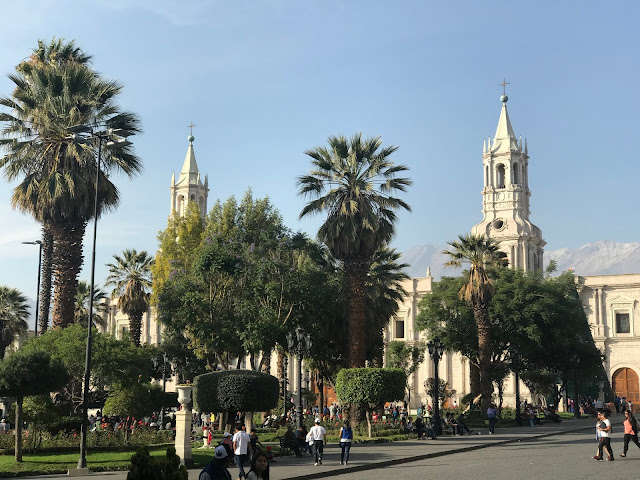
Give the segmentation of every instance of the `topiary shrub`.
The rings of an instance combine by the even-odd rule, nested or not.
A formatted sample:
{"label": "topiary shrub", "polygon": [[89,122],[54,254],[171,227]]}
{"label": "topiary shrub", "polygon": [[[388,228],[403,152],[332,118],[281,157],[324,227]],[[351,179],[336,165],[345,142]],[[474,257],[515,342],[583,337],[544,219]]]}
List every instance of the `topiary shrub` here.
{"label": "topiary shrub", "polygon": [[338,373],[336,381],[336,393],[341,402],[350,405],[358,405],[365,409],[368,428],[368,436],[372,437],[371,409],[388,401],[393,401],[404,397],[406,381],[406,375],[403,370],[386,368],[353,368],[351,369],[343,369]]}
{"label": "topiary shrub", "polygon": [[167,448],[165,460],[156,460],[151,457],[147,447],[141,447],[132,457],[127,476],[127,480],[188,480],[188,473],[186,467],[180,464],[180,457],[177,455],[174,447]]}
{"label": "topiary shrub", "polygon": [[238,411],[247,412],[265,411],[277,407],[279,396],[279,382],[276,377],[260,372],[248,370],[231,370],[209,373],[197,376],[194,380],[193,402],[196,410],[202,412],[234,412]]}

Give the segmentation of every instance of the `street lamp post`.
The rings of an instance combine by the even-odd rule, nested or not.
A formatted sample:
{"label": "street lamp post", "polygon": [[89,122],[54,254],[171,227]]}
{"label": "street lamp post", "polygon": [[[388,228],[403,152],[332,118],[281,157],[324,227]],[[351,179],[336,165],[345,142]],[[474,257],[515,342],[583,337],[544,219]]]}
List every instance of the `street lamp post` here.
{"label": "street lamp post", "polygon": [[82,400],[83,412],[81,427],[80,450],[80,457],[77,464],[78,469],[87,469],[86,448],[88,428],[88,401],[91,365],[91,351],[94,297],[95,277],[95,264],[97,229],[99,193],[99,186],[101,155],[103,143],[109,148],[118,148],[131,144],[126,138],[130,133],[119,129],[108,129],[96,132],[90,125],[77,125],[69,129],[70,133],[68,139],[75,143],[84,144],[96,139],[98,140],[98,150],[96,166],[95,181],[93,238],[91,264],[88,322],[88,328],[85,361],[84,379]]}
{"label": "street lamp post", "polygon": [[[163,391],[162,399],[162,403],[159,422],[160,422],[159,429],[161,431],[164,427],[164,420],[165,400],[166,394],[165,396],[166,388],[166,366],[168,358],[167,354],[163,352],[162,361],[163,359],[162,368],[162,393]],[[153,357],[154,368],[157,368],[159,358]]]}
{"label": "street lamp post", "polygon": [[435,435],[442,435],[442,425],[440,416],[439,397],[439,362],[443,355],[444,351],[444,346],[437,337],[428,343],[428,351],[434,363],[434,386],[433,397],[434,409],[433,424]]}
{"label": "street lamp post", "polygon": [[286,421],[287,413],[287,382],[288,360],[288,356],[286,352],[283,361],[283,417]]}
{"label": "street lamp post", "polygon": [[304,427],[302,397],[302,361],[304,356],[308,354],[312,346],[311,334],[305,334],[303,327],[298,327],[295,332],[295,336],[292,332],[287,333],[287,338],[289,350],[291,353],[296,355],[298,364],[298,399],[296,408],[297,426],[300,427]]}
{"label": "street lamp post", "polygon": [[38,263],[37,286],[36,298],[35,315],[35,320],[34,335],[37,336],[38,334],[39,307],[40,286],[41,278],[42,254],[42,241],[37,240],[30,242],[21,242],[24,244],[35,245],[39,245],[39,258]]}
{"label": "street lamp post", "polygon": [[519,376],[520,372],[520,358],[518,350],[512,347],[511,356],[515,378],[515,401],[516,405],[515,414],[515,421],[518,426],[522,425],[522,418],[520,410],[520,380]]}

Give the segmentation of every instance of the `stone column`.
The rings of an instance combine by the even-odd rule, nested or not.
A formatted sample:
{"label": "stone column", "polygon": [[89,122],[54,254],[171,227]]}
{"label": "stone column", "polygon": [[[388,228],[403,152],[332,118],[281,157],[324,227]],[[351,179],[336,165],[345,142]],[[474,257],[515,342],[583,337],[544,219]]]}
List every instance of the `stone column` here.
{"label": "stone column", "polygon": [[192,413],[189,404],[191,400],[191,395],[193,386],[189,385],[178,385],[176,388],[178,392],[178,400],[181,404],[181,408],[176,414],[176,433],[175,442],[176,454],[180,457],[181,465],[185,465],[189,467],[193,466],[192,451],[190,443],[191,427]]}

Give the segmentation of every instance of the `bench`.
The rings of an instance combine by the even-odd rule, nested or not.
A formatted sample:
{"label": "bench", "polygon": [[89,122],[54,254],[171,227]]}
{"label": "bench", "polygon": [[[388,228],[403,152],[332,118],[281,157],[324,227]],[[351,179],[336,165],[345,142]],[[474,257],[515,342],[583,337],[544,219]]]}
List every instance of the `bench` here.
{"label": "bench", "polygon": [[285,454],[285,453],[290,457],[295,452],[292,450],[292,446],[291,442],[289,442],[285,441],[284,437],[277,436],[278,439],[281,453],[281,454]]}

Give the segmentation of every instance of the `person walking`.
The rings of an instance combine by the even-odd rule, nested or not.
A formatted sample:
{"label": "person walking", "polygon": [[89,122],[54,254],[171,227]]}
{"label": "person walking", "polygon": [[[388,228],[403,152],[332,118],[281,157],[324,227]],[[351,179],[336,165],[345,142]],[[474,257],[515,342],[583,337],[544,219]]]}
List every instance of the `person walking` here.
{"label": "person walking", "polygon": [[244,470],[244,466],[247,460],[247,458],[252,452],[249,435],[238,426],[237,425],[233,439],[233,448],[236,462],[239,472],[238,479],[243,480],[246,475]]}
{"label": "person walking", "polygon": [[250,470],[247,476],[247,480],[269,480],[269,468],[268,457],[264,453],[260,452],[254,456],[251,465]]}
{"label": "person walking", "polygon": [[497,421],[497,409],[495,404],[491,403],[489,409],[488,407],[487,412],[489,427],[489,434],[491,435],[496,432],[495,431],[495,425]]}
{"label": "person walking", "polygon": [[638,425],[636,419],[631,411],[628,410],[624,412],[625,417],[624,424],[624,443],[623,452],[620,456],[625,458],[628,450],[629,442],[632,441],[640,448],[640,444],[638,440]]}
{"label": "person walking", "polygon": [[326,439],[326,430],[321,424],[319,417],[315,419],[315,424],[310,430],[310,434],[313,441],[314,448],[315,466],[322,465],[323,446]]}
{"label": "person walking", "polygon": [[600,439],[598,445],[598,452],[594,459],[598,461],[603,461],[603,448],[606,447],[609,454],[607,460],[614,461],[613,451],[610,442],[611,438],[611,423],[608,418],[609,414],[608,411],[603,411],[597,413],[600,423],[597,428],[600,433]]}
{"label": "person walking", "polygon": [[218,445],[214,451],[214,457],[210,462],[201,472],[199,476],[199,480],[231,480],[231,476],[227,469],[231,464],[231,449],[226,445]]}
{"label": "person walking", "polygon": [[350,449],[352,443],[353,437],[353,433],[349,420],[345,420],[340,430],[339,437],[340,435],[341,456],[340,465],[348,464]]}

